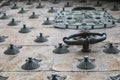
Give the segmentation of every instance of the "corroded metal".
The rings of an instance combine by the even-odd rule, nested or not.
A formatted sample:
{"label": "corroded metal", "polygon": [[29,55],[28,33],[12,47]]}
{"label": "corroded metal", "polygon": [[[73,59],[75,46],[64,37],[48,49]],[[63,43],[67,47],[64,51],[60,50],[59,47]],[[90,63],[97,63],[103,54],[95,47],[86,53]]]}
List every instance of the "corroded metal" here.
{"label": "corroded metal", "polygon": [[115,4],[111,10],[114,11],[119,11],[120,10],[118,6],[116,5]]}
{"label": "corroded metal", "polygon": [[19,32],[22,33],[29,33],[31,31],[30,28],[27,28],[26,25],[23,25],[23,29],[22,27]]}
{"label": "corroded metal", "polygon": [[6,15],[6,13],[2,13],[4,14],[0,17],[0,19],[9,19],[9,16]]}
{"label": "corroded metal", "polygon": [[14,26],[18,25],[18,21],[15,21],[14,17],[8,24],[10,26]]}
{"label": "corroded metal", "polygon": [[41,2],[36,6],[37,9],[42,8],[46,7],[44,6],[46,5],[42,5]]}
{"label": "corroded metal", "polygon": [[58,10],[53,8],[55,7],[51,7],[48,11],[50,13],[56,13],[57,11]]}
{"label": "corroded metal", "polygon": [[48,36],[43,36],[43,34],[41,32],[39,37],[38,35],[34,41],[40,43],[42,43],[48,41],[47,37],[48,39]]}
{"label": "corroded metal", "polygon": [[16,5],[18,4],[14,4],[11,8],[12,9],[18,9],[20,7]]}
{"label": "corroded metal", "polygon": [[50,25],[54,23],[48,18],[45,18],[47,19],[43,22],[43,25]]}
{"label": "corroded metal", "polygon": [[95,33],[87,31],[83,31],[83,32],[69,36],[70,37],[64,37],[63,40],[66,44],[71,45],[82,45],[83,47],[82,52],[90,52],[91,50],[89,48],[90,43],[91,44],[95,44],[99,42],[104,41],[107,37],[108,36],[104,33]]}
{"label": "corroded metal", "polygon": [[21,68],[25,70],[32,70],[36,69],[40,67],[39,62],[43,61],[42,60],[38,60],[34,58],[29,57],[28,60],[27,59],[25,64],[23,64]]}
{"label": "corroded metal", "polygon": [[38,15],[36,15],[34,11],[31,16],[30,15],[29,19],[36,19],[40,16]]}
{"label": "corroded metal", "polygon": [[9,78],[7,77],[0,76],[0,80],[7,80]]}
{"label": "corroded metal", "polygon": [[10,44],[10,46],[6,49],[8,50],[5,50],[4,54],[9,55],[15,55],[19,53],[20,51],[18,50],[22,48],[22,46],[18,47],[12,44]]}
{"label": "corroded metal", "polygon": [[105,53],[112,54],[116,54],[120,52],[120,50],[116,48],[119,46],[114,46],[113,43],[109,43],[107,47],[106,45],[105,48],[103,51]]}
{"label": "corroded metal", "polygon": [[66,77],[62,77],[56,74],[52,74],[52,75],[47,77],[48,79],[49,80],[64,80],[68,77],[64,76]]}
{"label": "corroded metal", "polygon": [[66,46],[61,43],[60,42],[58,48],[56,45],[55,48],[53,51],[54,53],[59,54],[64,54],[69,52],[68,47],[69,46]]}
{"label": "corroded metal", "polygon": [[90,69],[94,69],[96,67],[95,63],[94,65],[95,59],[89,59],[89,57],[87,56],[85,56],[84,59],[79,59],[80,63],[77,67],[81,69],[86,69],[86,70]]}

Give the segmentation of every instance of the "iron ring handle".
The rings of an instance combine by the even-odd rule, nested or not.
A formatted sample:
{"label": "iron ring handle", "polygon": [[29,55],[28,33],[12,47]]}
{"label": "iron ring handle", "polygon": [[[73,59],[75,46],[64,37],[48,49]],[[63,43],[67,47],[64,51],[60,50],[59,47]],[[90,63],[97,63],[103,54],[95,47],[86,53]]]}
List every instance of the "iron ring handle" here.
{"label": "iron ring handle", "polygon": [[[92,33],[88,32],[90,33],[85,33],[88,34],[90,36],[91,35],[96,36],[94,35],[102,36],[107,34],[105,33]],[[78,37],[82,36],[83,33],[78,33],[80,34],[75,34],[68,37],[67,36],[68,39],[76,37]]]}
{"label": "iron ring handle", "polygon": [[86,40],[85,39],[73,40],[68,40],[71,38],[65,37],[64,36],[63,40],[66,44],[71,45],[83,45],[81,44],[85,43]]}
{"label": "iron ring handle", "polygon": [[[105,40],[107,36],[106,33],[103,33],[101,34],[101,33],[90,33],[96,35],[96,34],[100,36],[103,36],[101,38],[91,38],[91,39],[90,38],[87,38],[87,39],[78,39],[78,40],[72,40],[71,41],[69,40],[70,38],[74,38],[74,35],[72,35],[72,37],[64,37],[63,40],[66,43],[70,45],[81,45],[87,42],[91,44],[94,44],[102,41]],[[77,35],[76,37],[78,37]],[[78,34],[77,34],[78,35]]]}

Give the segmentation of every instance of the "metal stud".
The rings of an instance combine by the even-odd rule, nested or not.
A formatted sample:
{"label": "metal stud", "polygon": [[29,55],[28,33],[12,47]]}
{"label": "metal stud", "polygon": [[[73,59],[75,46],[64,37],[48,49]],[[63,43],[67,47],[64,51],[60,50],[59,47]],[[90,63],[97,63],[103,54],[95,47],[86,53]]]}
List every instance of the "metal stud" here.
{"label": "metal stud", "polygon": [[19,47],[12,45],[14,44],[10,44],[10,46],[6,49],[8,50],[5,50],[4,54],[9,55],[15,55],[19,53],[20,51],[18,50],[22,48],[23,47]]}
{"label": "metal stud", "polygon": [[21,68],[25,70],[32,70],[36,69],[40,67],[39,62],[43,61],[41,60],[34,59],[30,57],[29,57],[27,61],[26,59],[26,63],[22,65],[22,67]]}
{"label": "metal stud", "polygon": [[23,25],[23,29],[22,27],[19,32],[22,33],[29,33],[30,31],[30,29],[25,26],[27,25]]}
{"label": "metal stud", "polygon": [[101,7],[102,5],[99,0],[97,0],[96,4],[93,6],[97,7]]}
{"label": "metal stud", "polygon": [[84,70],[92,69],[96,67],[94,63],[95,59],[89,59],[89,57],[87,56],[85,56],[84,59],[79,59],[80,63],[77,67],[81,69],[86,69]]}
{"label": "metal stud", "polygon": [[37,19],[38,17],[39,16],[34,13],[36,12],[33,12],[31,16],[30,15],[29,19]]}
{"label": "metal stud", "polygon": [[17,23],[19,22],[15,21],[14,17],[8,24],[10,26],[15,26],[19,24]]}
{"label": "metal stud", "polygon": [[17,13],[21,13],[22,14],[27,12],[28,11],[23,9],[25,8],[21,8],[21,10]]}
{"label": "metal stud", "polygon": [[33,3],[33,1],[32,0],[28,0],[27,5],[32,5]]}
{"label": "metal stud", "polygon": [[0,80],[7,80],[9,78],[7,77],[0,76]]}
{"label": "metal stud", "polygon": [[71,2],[67,2],[64,6],[65,7],[71,7],[73,6],[69,3]]}
{"label": "metal stud", "polygon": [[0,42],[4,42],[7,37],[8,39],[8,36],[0,36]]}
{"label": "metal stud", "polygon": [[[91,34],[92,33],[87,30],[82,30],[84,31],[80,31],[82,32],[77,34],[71,35],[68,37],[64,37],[63,39],[64,43],[65,43],[69,45],[82,45],[83,47],[81,51],[84,52],[90,52],[91,50],[89,46],[91,44],[95,44],[99,42],[104,41],[107,37],[106,33],[95,33],[91,32],[93,33]],[[99,38],[96,36],[101,36]],[[94,36],[96,37],[93,37]],[[84,38],[84,39],[83,40],[83,38]]]}
{"label": "metal stud", "polygon": [[45,6],[46,5],[42,5],[41,2],[40,2],[36,8],[39,9],[40,8],[44,8]]}
{"label": "metal stud", "polygon": [[9,19],[9,17],[5,14],[7,13],[3,13],[3,14],[0,18],[1,19]]}
{"label": "metal stud", "polygon": [[49,36],[43,36],[43,34],[41,32],[39,37],[38,35],[37,38],[33,41],[40,43],[42,43],[48,41],[47,37]]}
{"label": "metal stud", "polygon": [[102,51],[105,53],[112,54],[116,54],[120,52],[119,48],[118,50],[117,47],[118,46],[113,46],[113,43],[109,43],[107,47],[105,45],[105,49]]}
{"label": "metal stud", "polygon": [[120,13],[119,15],[119,20],[118,18],[117,23],[120,23]]}
{"label": "metal stud", "polygon": [[64,8],[63,6],[62,11],[65,11],[65,7]]}
{"label": "metal stud", "polygon": [[57,11],[57,10],[53,8],[55,7],[52,7],[47,11],[50,13],[56,13]]}
{"label": "metal stud", "polygon": [[48,79],[49,80],[64,80],[68,77],[64,76],[66,77],[62,77],[56,74],[52,74],[52,75],[47,77]]}
{"label": "metal stud", "polygon": [[46,21],[44,21],[43,25],[50,25],[54,23],[48,19],[50,18],[46,18]]}
{"label": "metal stud", "polygon": [[10,8],[13,9],[18,9],[19,8],[16,3],[15,5],[14,3],[13,7]]}
{"label": "metal stud", "polygon": [[58,47],[55,46],[55,50],[54,48],[53,53],[60,54],[64,54],[69,52],[68,47],[69,46],[66,46],[61,43],[60,42]]}
{"label": "metal stud", "polygon": [[114,11],[119,11],[119,7],[116,5],[115,4],[111,10]]}
{"label": "metal stud", "polygon": [[51,3],[55,4],[59,4],[61,2],[58,0],[53,0],[53,2]]}
{"label": "metal stud", "polygon": [[88,1],[86,0],[79,0],[79,3],[86,3]]}

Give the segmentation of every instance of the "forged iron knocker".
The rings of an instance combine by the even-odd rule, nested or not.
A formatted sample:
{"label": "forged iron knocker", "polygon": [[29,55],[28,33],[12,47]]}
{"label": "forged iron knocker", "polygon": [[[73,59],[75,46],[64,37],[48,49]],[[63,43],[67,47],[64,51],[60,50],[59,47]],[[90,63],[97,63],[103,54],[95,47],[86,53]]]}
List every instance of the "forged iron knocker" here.
{"label": "forged iron knocker", "polygon": [[99,42],[104,41],[107,37],[106,33],[100,33],[86,32],[85,31],[83,32],[69,36],[70,37],[64,37],[63,40],[66,44],[71,45],[82,45],[83,47],[82,52],[90,52],[91,50],[89,48],[89,44],[95,44]]}

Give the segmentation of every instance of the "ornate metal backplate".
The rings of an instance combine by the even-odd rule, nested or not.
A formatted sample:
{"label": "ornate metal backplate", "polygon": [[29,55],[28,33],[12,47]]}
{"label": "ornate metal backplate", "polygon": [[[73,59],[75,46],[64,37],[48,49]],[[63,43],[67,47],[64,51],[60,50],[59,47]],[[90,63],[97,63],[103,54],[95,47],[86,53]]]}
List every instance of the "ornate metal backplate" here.
{"label": "ornate metal backplate", "polygon": [[63,10],[65,11],[59,11],[57,14],[55,20],[54,18],[55,24],[54,22],[54,27],[58,28],[69,29],[81,29],[85,27],[89,28],[87,29],[92,29],[107,28],[114,27],[115,25],[115,20],[112,16],[110,10],[77,10],[69,11]]}

